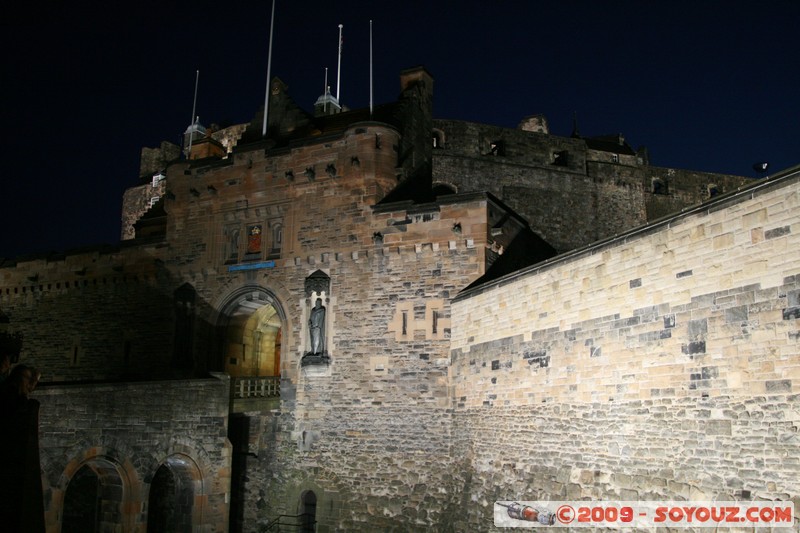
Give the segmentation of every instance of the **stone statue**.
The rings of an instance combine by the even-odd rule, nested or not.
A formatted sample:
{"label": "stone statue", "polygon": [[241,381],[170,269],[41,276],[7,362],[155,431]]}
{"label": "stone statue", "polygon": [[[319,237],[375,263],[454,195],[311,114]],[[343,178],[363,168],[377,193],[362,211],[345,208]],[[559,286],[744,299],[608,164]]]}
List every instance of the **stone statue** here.
{"label": "stone statue", "polygon": [[325,323],[325,318],[326,310],[322,303],[322,298],[316,298],[315,306],[311,311],[309,319],[309,326],[311,346],[310,354],[315,355],[321,355],[324,353]]}

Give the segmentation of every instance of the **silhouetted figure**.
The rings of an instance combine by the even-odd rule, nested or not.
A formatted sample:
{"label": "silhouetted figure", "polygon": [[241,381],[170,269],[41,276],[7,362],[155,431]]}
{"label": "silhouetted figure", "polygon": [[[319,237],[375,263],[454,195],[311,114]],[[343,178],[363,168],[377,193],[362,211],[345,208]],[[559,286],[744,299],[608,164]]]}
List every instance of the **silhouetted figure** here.
{"label": "silhouetted figure", "polygon": [[6,533],[44,533],[44,512],[38,437],[38,426],[39,402],[29,397],[38,383],[39,371],[27,365],[17,365],[11,371],[8,378],[0,384],[0,455],[4,463],[0,467],[0,530]]}
{"label": "silhouetted figure", "polygon": [[0,353],[0,383],[4,382],[8,377],[10,372],[11,366],[11,358],[10,354],[6,353]]}
{"label": "silhouetted figure", "polygon": [[19,333],[11,334],[4,332],[0,332],[0,383],[4,381],[8,378],[10,371],[12,365],[18,362],[22,343],[22,335]]}

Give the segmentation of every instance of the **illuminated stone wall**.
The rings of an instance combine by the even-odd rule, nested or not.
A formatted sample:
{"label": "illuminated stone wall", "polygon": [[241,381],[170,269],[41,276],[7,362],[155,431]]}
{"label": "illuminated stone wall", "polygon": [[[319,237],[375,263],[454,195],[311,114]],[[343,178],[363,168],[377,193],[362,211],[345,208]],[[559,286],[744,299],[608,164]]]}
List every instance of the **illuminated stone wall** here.
{"label": "illuminated stone wall", "polygon": [[[504,284],[453,297],[483,274],[500,249],[505,209],[486,190],[531,221],[533,230],[564,251],[588,244],[707,197],[709,176],[645,167],[631,154],[614,161],[579,140],[451,121],[431,122],[431,80],[420,70],[404,73],[401,98],[390,123],[336,116],[327,125],[277,147],[260,139],[221,158],[173,162],[158,190],[165,213],[147,239],[133,239],[121,248],[24,259],[0,268],[0,307],[10,330],[24,333],[23,362],[42,368],[43,381],[130,380],[126,383],[43,386],[42,442],[52,525],[65,487],[85,463],[114,488],[128,478],[131,499],[122,518],[127,525],[144,523],[149,479],[164,464],[192,486],[202,477],[214,524],[223,524],[225,484],[235,477],[235,522],[252,530],[283,514],[298,515],[304,493],[316,493],[318,531],[488,530],[493,500],[529,497],[795,497],[797,408],[797,331],[791,310],[797,303],[795,235],[796,184],[766,187],[751,199],[739,197],[510,278]],[[227,398],[217,382],[179,381],[137,384],[135,380],[194,376],[227,370],[236,378],[264,368],[281,371],[280,409],[237,414],[237,433],[226,441]],[[269,305],[281,329],[280,363],[262,366],[243,359],[258,327],[240,316]],[[302,366],[310,345],[308,319],[316,297],[306,291],[306,279],[321,272],[327,278],[325,343],[330,364]],[[381,202],[403,181],[422,176],[432,167],[433,182],[454,186],[460,193],[427,203]],[[123,211],[126,238],[154,191],[147,183],[129,191]],[[705,452],[717,446],[731,455],[736,445],[746,450],[740,462]],[[232,475],[225,453],[235,448],[245,469]],[[162,170],[156,152],[144,154],[143,169]],[[670,184],[669,195],[651,194],[653,177]],[[551,164],[555,152],[568,151],[565,166]],[[432,127],[442,143],[431,154]],[[726,192],[734,182],[714,178]]]}
{"label": "illuminated stone wall", "polygon": [[148,504],[154,476],[160,467],[165,467],[177,486],[183,487],[183,509],[191,509],[192,522],[198,530],[212,532],[228,531],[228,504],[230,497],[231,448],[227,438],[229,381],[225,376],[210,379],[156,382],[54,385],[40,387],[35,394],[40,403],[40,443],[47,532],[60,532],[69,484],[83,467],[87,467],[98,481],[100,500],[111,513],[105,520],[130,533],[146,533],[150,510]]}
{"label": "illuminated stone wall", "polygon": [[800,427],[800,289],[798,208],[800,204],[800,175],[795,172],[618,239],[513,276],[501,283],[460,295],[451,307],[453,324],[450,383],[456,414],[453,431],[472,478],[465,489],[474,504],[467,507],[462,527],[491,523],[494,500],[639,499],[750,500],[800,500],[798,431]]}

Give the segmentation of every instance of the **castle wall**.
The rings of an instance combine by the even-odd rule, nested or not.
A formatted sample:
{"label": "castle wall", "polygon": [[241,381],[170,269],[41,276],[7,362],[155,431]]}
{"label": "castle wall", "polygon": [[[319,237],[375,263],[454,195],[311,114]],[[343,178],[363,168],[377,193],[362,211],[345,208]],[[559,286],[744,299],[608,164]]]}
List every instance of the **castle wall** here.
{"label": "castle wall", "polygon": [[[281,351],[281,413],[247,413],[241,422],[248,439],[242,500],[236,504],[237,519],[253,528],[282,514],[296,515],[302,492],[313,489],[317,497],[318,531],[430,527],[444,521],[462,479],[433,465],[445,464],[452,453],[447,378],[451,298],[485,271],[488,236],[488,198],[484,195],[467,195],[424,206],[374,206],[397,183],[396,170],[402,149],[396,129],[375,122],[353,125],[341,134],[264,153],[258,150],[236,153],[227,161],[199,168],[177,163],[168,169],[169,190],[174,197],[166,202],[169,255],[164,264],[173,278],[189,283],[198,295],[198,322],[224,327],[225,312],[233,298],[263,290],[272,295],[284,318]],[[322,296],[326,310],[326,347],[331,364],[300,366],[310,347],[308,321],[316,296]],[[212,369],[222,364],[217,340],[210,337],[196,342]],[[305,280],[318,270],[330,278],[330,291],[320,295],[306,293]],[[247,228],[263,227],[260,254],[247,255]],[[283,225],[280,251],[272,258],[271,222]]]}
{"label": "castle wall", "polygon": [[655,181],[660,182],[663,194],[649,194],[645,195],[647,216],[648,220],[653,220],[679,211],[686,206],[698,204],[709,199],[712,195],[730,193],[755,181],[737,176],[651,166],[644,169],[643,176],[643,188],[647,191],[653,192],[655,188]]}
{"label": "castle wall", "polygon": [[145,181],[149,180],[150,176],[164,170],[169,163],[177,159],[181,156],[181,148],[173,143],[163,140],[158,148],[150,148],[144,147],[141,151],[139,177]]}
{"label": "castle wall", "polygon": [[800,355],[797,319],[800,314],[800,275],[798,271],[800,176],[795,172],[649,228],[514,276],[503,282],[458,296],[452,307],[451,393],[456,404],[453,430],[472,478],[465,490],[472,502],[456,529],[490,530],[494,500],[654,499],[665,500],[793,500],[800,503],[798,430],[800,426]]}
{"label": "castle wall", "polygon": [[[726,202],[509,278],[504,285],[455,295],[481,276],[522,225],[482,191],[489,191],[530,222],[533,230],[562,251],[580,248],[707,198],[712,177],[719,193],[733,189],[736,179],[643,166],[638,157],[588,149],[585,140],[431,118],[432,77],[419,68],[403,73],[401,100],[391,110],[395,127],[380,122],[330,123],[290,142],[291,132],[311,125],[276,81],[271,124],[287,137],[265,140],[234,127],[218,137],[229,152],[227,158],[171,162],[156,191],[148,182],[125,193],[122,237],[127,240],[157,192],[167,217],[155,220],[156,245],[139,238],[121,249],[24,260],[0,271],[0,307],[10,329],[25,334],[22,362],[41,368],[44,382],[177,377],[223,370],[238,378],[277,367],[281,375],[280,409],[239,413],[227,443],[227,381],[138,382],[43,387],[43,447],[50,529],[57,532],[58,510],[69,480],[85,464],[126,497],[124,514],[103,522],[138,532],[149,514],[147,495],[157,468],[165,465],[199,495],[196,508],[210,509],[201,531],[226,531],[227,495],[236,524],[253,531],[278,516],[302,513],[302,496],[315,492],[317,531],[488,530],[495,499],[578,498],[797,497],[797,402],[798,282],[786,250],[795,250],[796,183],[788,196],[766,186],[743,204]],[[452,185],[459,191],[429,204],[380,203],[404,178],[425,184],[432,166],[433,182]],[[244,322],[271,305],[269,339],[280,339],[280,365],[243,362],[259,324]],[[309,315],[317,297],[326,305],[325,352],[330,361],[304,366],[310,347]],[[142,174],[163,170],[172,147],[142,151]],[[308,290],[307,279],[321,273],[331,284],[321,293]],[[652,192],[652,179],[664,181],[668,191]],[[543,117],[525,127],[546,130]],[[229,151],[241,139],[252,144]]]}
{"label": "castle wall", "polygon": [[[645,223],[644,197],[638,167],[589,160],[585,143],[581,140],[519,130],[514,130],[457,121],[435,120],[434,125],[445,134],[444,147],[433,151],[434,161],[434,181],[454,185],[459,192],[488,191],[495,195],[529,222],[534,232],[561,252],[574,249]],[[567,164],[554,165],[554,156],[562,152]],[[492,156],[491,144],[502,142],[502,150]]]}
{"label": "castle wall", "polygon": [[[450,424],[450,403],[447,387],[447,348],[450,331],[449,298],[481,271],[479,250],[461,240],[441,243],[428,239],[417,246],[385,246],[351,260],[314,265],[329,270],[336,304],[329,306],[334,330],[330,367],[303,367],[297,376],[294,391],[282,390],[282,415],[273,421],[280,428],[262,442],[258,457],[271,457],[260,469],[254,459],[248,472],[252,493],[261,492],[247,515],[258,521],[281,514],[297,514],[301,492],[314,489],[318,499],[319,531],[393,530],[419,530],[446,522],[453,499],[464,483],[459,474],[442,467],[452,455]],[[442,222],[419,223],[436,233],[437,227],[450,226],[452,219],[443,217]],[[259,499],[272,512],[258,513]],[[435,329],[433,313],[439,313]],[[404,313],[407,321],[403,332]]]}
{"label": "castle wall", "polygon": [[40,403],[40,434],[42,481],[44,490],[46,528],[49,533],[59,533],[65,509],[65,498],[70,482],[85,465],[91,468],[100,479],[101,485],[115,487],[103,498],[115,502],[106,511],[122,532],[143,533],[147,530],[150,492],[155,472],[162,466],[167,467],[183,489],[190,488],[190,501],[184,503],[192,514],[192,531],[206,533],[228,531],[228,503],[230,492],[231,447],[227,439],[229,388],[229,378],[222,376],[209,379],[159,382],[53,385],[40,387],[35,394]]}
{"label": "castle wall", "polygon": [[[439,147],[433,151],[433,182],[453,185],[459,192],[490,191],[528,221],[535,232],[561,252],[572,250],[624,232],[632,228],[707,200],[713,188],[719,195],[747,184],[748,180],[741,177],[647,166],[636,156],[589,149],[585,140],[459,121],[438,119],[433,121]],[[663,187],[655,193],[655,181]]]}
{"label": "castle wall", "polygon": [[[253,439],[248,449],[242,514],[244,524],[261,524],[282,514],[296,515],[302,491],[314,490],[318,498],[319,531],[354,530],[382,527],[423,528],[442,522],[460,483],[459,476],[432,466],[446,463],[451,454],[447,378],[450,298],[483,272],[487,239],[486,198],[429,207],[425,212],[390,211],[366,214],[364,237],[338,251],[283,258],[274,267],[255,276],[227,274],[225,283],[214,285],[197,275],[192,282],[200,294],[214,293],[206,298],[217,301],[237,287],[256,284],[274,292],[287,318],[282,363],[281,414],[246,413],[248,433]],[[314,300],[303,293],[304,279],[319,268],[331,278],[331,290],[326,300],[330,366],[300,368],[300,359],[308,347],[308,313]],[[316,242],[336,242],[347,223],[336,219],[316,228]],[[372,242],[373,233],[383,231],[382,242]],[[453,233],[454,222],[462,223],[461,234]]]}
{"label": "castle wall", "polygon": [[159,249],[137,247],[118,250],[86,251],[58,257],[44,257],[18,262],[14,267],[0,268],[0,307],[9,318],[14,332],[22,333],[24,337],[21,361],[41,369],[43,381],[57,381],[153,377],[169,375],[172,356],[172,338],[174,328],[172,292],[177,285],[160,265]]}
{"label": "castle wall", "polygon": [[151,182],[127,189],[123,195],[121,214],[121,231],[120,240],[122,241],[134,239],[136,235],[134,224],[148,212],[159,199],[163,196],[166,191],[166,183],[163,179],[155,183]]}

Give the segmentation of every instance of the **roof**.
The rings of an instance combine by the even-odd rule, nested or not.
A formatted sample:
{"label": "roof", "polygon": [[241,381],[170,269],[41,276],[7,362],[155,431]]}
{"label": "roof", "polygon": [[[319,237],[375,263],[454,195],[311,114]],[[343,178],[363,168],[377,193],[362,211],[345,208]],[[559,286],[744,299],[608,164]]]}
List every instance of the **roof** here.
{"label": "roof", "polygon": [[487,283],[522,269],[549,259],[557,255],[557,250],[528,228],[526,227],[517,234],[503,253],[497,258],[484,275],[473,282],[464,289],[465,290]]}
{"label": "roof", "polygon": [[621,134],[617,135],[606,135],[588,138],[576,137],[585,141],[587,148],[600,151],[629,155],[636,155],[636,151],[625,141]]}

